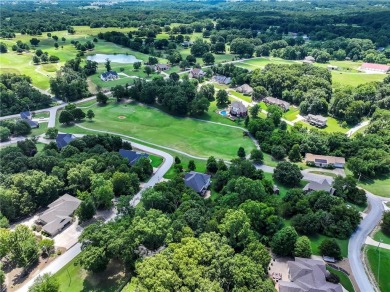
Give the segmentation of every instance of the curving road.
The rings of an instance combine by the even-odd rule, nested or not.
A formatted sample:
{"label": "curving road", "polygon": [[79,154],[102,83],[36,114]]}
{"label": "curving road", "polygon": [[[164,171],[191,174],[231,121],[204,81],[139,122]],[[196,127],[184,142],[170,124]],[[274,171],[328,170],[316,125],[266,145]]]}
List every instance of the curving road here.
{"label": "curving road", "polygon": [[[163,176],[170,168],[174,162],[174,158],[169,154],[160,150],[129,141],[133,147],[145,152],[160,156],[164,158],[163,164],[159,168],[144,186],[142,190],[134,196],[130,203],[132,206],[136,206],[139,203],[142,196],[142,192],[148,188],[154,186]],[[81,251],[81,244],[77,243],[62,255],[60,256],[41,271],[31,279],[22,287],[17,291],[24,292],[28,292],[28,288],[32,285],[37,277],[46,273],[54,274],[57,272],[77,256]],[[108,218],[106,222],[114,219],[116,215],[114,215],[110,218]]]}

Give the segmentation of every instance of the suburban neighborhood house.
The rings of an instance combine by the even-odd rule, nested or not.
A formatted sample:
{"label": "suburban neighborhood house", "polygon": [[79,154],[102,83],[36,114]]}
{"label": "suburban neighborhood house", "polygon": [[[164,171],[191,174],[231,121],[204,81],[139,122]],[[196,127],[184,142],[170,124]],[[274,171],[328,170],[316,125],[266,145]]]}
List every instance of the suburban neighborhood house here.
{"label": "suburban neighborhood house", "polygon": [[80,206],[81,200],[78,199],[66,193],[55,201],[48,205],[48,209],[39,215],[36,223],[43,225],[42,230],[48,234],[53,237],[63,230],[63,228],[71,222],[74,211]]}
{"label": "suburban neighborhood house", "polygon": [[390,66],[381,64],[367,63],[363,63],[359,69],[362,71],[369,72],[382,73],[386,73],[390,71]]}
{"label": "suburban neighborhood house", "polygon": [[206,74],[202,69],[196,68],[194,68],[190,70],[189,74],[189,78],[195,78],[197,79],[202,77],[206,75]]}
{"label": "suburban neighborhood house", "polygon": [[20,114],[20,118],[23,119],[30,119],[30,120],[32,119],[32,115],[30,111],[25,111],[27,112],[21,112]]}
{"label": "suburban neighborhood house", "polygon": [[149,155],[145,153],[139,153],[135,151],[131,150],[120,149],[119,152],[119,153],[122,157],[127,159],[129,161],[129,165],[134,165],[137,161],[143,157],[148,158],[149,158]]}
{"label": "suburban neighborhood house", "polygon": [[327,126],[327,118],[320,115],[315,115],[309,114],[306,119],[306,121],[310,124],[315,126],[320,127],[322,128]]}
{"label": "suburban neighborhood house", "polygon": [[312,181],[306,185],[303,189],[304,192],[307,193],[313,191],[325,191],[332,195],[334,194],[335,190],[332,186],[328,181],[329,180],[325,179],[321,182],[318,182]]}
{"label": "suburban neighborhood house", "polygon": [[306,163],[310,163],[318,167],[324,167],[333,166],[336,168],[344,168],[345,162],[345,158],[343,157],[329,156],[310,154],[312,153],[306,153],[305,157],[305,161]]}
{"label": "suburban neighborhood house", "polygon": [[27,112],[21,112],[20,115],[21,119],[27,123],[30,127],[31,128],[39,128],[39,123],[34,121],[32,121],[32,115],[30,111],[25,111]]}
{"label": "suburban neighborhood house", "polygon": [[56,142],[58,149],[61,149],[66,146],[72,141],[76,139],[76,137],[72,134],[58,134],[56,138]]}
{"label": "suburban neighborhood house", "polygon": [[279,281],[277,285],[279,292],[306,292],[310,291],[323,292],[342,292],[343,288],[340,284],[336,284],[326,281],[326,279],[330,273],[326,269],[325,263],[319,260],[315,260],[303,258],[296,257],[294,261],[288,261],[288,271],[289,281]]}
{"label": "suburban neighborhood house", "polygon": [[230,113],[232,116],[239,117],[246,117],[248,112],[247,107],[240,101],[235,101],[231,103],[230,108]]}
{"label": "suburban neighborhood house", "polygon": [[252,95],[253,91],[253,89],[250,85],[246,84],[244,84],[236,88],[236,92],[237,91],[245,95]]}
{"label": "suburban neighborhood house", "polygon": [[307,56],[305,57],[303,62],[305,63],[309,63],[310,64],[315,62],[315,58],[312,56]]}
{"label": "suburban neighborhood house", "polygon": [[271,97],[265,97],[263,100],[263,102],[269,105],[274,105],[278,106],[285,111],[288,111],[290,107],[290,103],[287,102],[283,100],[277,98]]}
{"label": "suburban neighborhood house", "polygon": [[209,175],[197,172],[192,171],[188,173],[187,173],[184,178],[184,182],[186,186],[192,189],[199,194],[203,196],[207,190],[210,185],[211,181],[211,176]]}
{"label": "suburban neighborhood house", "polygon": [[102,73],[100,77],[102,81],[109,81],[118,79],[119,77],[116,71],[110,71]]}
{"label": "suburban neighborhood house", "polygon": [[156,64],[154,67],[155,71],[162,72],[160,71],[165,71],[169,69],[170,69],[170,65],[166,64]]}
{"label": "suburban neighborhood house", "polygon": [[211,79],[215,82],[220,83],[218,84],[223,84],[227,85],[231,83],[231,77],[227,77],[222,75],[216,75]]}

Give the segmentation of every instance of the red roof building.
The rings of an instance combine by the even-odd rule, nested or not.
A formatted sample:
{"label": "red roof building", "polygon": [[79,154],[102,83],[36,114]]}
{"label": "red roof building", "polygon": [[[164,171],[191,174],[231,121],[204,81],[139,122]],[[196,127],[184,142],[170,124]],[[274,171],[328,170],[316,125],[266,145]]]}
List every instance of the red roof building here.
{"label": "red roof building", "polygon": [[363,63],[360,68],[361,70],[366,71],[373,71],[377,72],[386,73],[389,71],[390,71],[390,66],[381,64],[367,63]]}

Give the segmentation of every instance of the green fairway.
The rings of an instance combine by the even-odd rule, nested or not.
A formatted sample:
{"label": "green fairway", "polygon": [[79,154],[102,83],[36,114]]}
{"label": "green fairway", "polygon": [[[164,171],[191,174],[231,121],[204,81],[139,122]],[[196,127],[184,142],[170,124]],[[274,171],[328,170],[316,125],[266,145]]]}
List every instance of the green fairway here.
{"label": "green fairway", "polygon": [[77,256],[54,275],[60,285],[59,290],[61,292],[77,292],[81,291],[88,292],[95,292],[99,291],[116,292],[128,279],[122,263],[111,261],[105,271],[100,273],[94,273],[86,271],[80,266],[75,264],[77,260]]}
{"label": "green fairway", "polygon": [[333,274],[334,274],[338,276],[340,280],[340,284],[348,291],[350,292],[354,292],[355,290],[350,279],[349,278],[346,274],[333,268],[329,266],[327,266],[326,269]]}
{"label": "green fairway", "polygon": [[382,242],[386,244],[390,244],[390,236],[387,235],[383,233],[381,229],[380,229],[374,234],[373,239],[379,242],[381,242],[382,239]]}
{"label": "green fairway", "polygon": [[379,282],[380,291],[390,291],[389,270],[390,272],[390,250],[367,245],[364,249],[365,249],[366,254],[371,271],[374,275],[377,283]]}
{"label": "green fairway", "polygon": [[360,73],[351,72],[353,73],[345,72],[332,71],[332,79],[333,87],[337,87],[341,85],[345,86],[346,85],[350,85],[355,87],[361,84],[370,82],[375,81],[381,81],[387,76],[384,74],[370,74],[359,72]]}
{"label": "green fairway", "polygon": [[[316,235],[312,236],[308,236],[311,242],[312,252],[315,255],[320,255],[320,252],[319,247],[322,241],[326,239],[331,238],[324,235]],[[348,257],[348,245],[349,239],[336,239],[336,240],[339,245],[341,249],[341,254],[344,258]]]}
{"label": "green fairway", "polygon": [[[80,125],[91,129],[107,131],[130,136],[163,146],[183,151],[192,155],[206,158],[212,155],[217,158],[230,159],[236,157],[237,150],[241,145],[248,154],[254,148],[254,144],[248,137],[244,136],[242,130],[210,123],[198,121],[190,118],[174,117],[159,110],[138,104],[133,103],[123,104],[111,103],[103,107],[97,106],[91,107],[96,116],[93,122],[85,122]],[[76,126],[70,127],[65,127],[57,123],[57,127],[64,132],[83,133],[86,131]]]}

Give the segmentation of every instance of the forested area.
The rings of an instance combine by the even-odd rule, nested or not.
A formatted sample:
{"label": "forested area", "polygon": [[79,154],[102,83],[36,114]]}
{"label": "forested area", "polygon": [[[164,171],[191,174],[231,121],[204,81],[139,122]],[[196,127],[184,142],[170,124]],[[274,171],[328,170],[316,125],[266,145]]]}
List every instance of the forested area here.
{"label": "forested area", "polygon": [[111,207],[114,196],[134,195],[139,189],[139,182],[147,179],[152,174],[152,167],[148,159],[141,159],[130,168],[128,160],[121,157],[118,152],[119,148],[131,149],[131,145],[118,137],[105,135],[93,136],[88,135],[71,142],[68,146],[64,147],[59,151],[55,143],[53,142],[45,146],[43,151],[37,152],[35,141],[30,139],[18,142],[16,146],[11,146],[0,150],[1,183],[0,188],[0,213],[11,222],[34,213],[41,207],[45,207],[63,194],[68,193],[85,201],[92,200],[94,208],[103,209]]}
{"label": "forested area", "polygon": [[49,107],[52,101],[48,95],[43,94],[38,90],[31,86],[31,78],[27,76],[23,75],[9,74],[0,74],[0,116],[4,116],[8,115],[17,114],[23,111],[36,110],[42,108]]}

